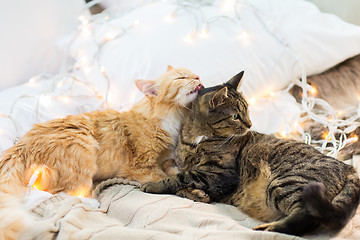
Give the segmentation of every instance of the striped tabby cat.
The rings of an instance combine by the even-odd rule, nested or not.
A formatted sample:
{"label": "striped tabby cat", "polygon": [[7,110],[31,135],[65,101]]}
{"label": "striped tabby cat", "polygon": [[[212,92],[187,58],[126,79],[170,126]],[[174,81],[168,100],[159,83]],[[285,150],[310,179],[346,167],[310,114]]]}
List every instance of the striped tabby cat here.
{"label": "striped tabby cat", "polygon": [[[255,230],[275,231],[289,234],[300,235],[307,233],[322,225],[336,230],[344,226],[353,215],[359,203],[360,191],[360,181],[353,167],[328,156],[322,154],[312,147],[303,143],[292,140],[281,139],[249,130],[251,123],[248,116],[248,106],[241,94],[236,91],[243,75],[243,71],[224,84],[209,88],[202,89],[193,104],[192,111],[184,120],[175,154],[177,163],[183,172],[159,182],[143,184],[142,191],[156,193],[169,193],[183,195],[195,200],[214,201],[232,204],[251,217],[268,223],[256,227]],[[198,189],[198,195],[190,189]]]}

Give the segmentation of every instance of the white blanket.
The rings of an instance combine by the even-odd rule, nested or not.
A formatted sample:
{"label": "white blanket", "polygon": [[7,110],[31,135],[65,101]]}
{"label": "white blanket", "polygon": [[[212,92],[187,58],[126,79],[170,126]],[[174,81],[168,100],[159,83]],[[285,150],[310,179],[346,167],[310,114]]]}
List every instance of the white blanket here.
{"label": "white blanket", "polygon": [[[278,233],[257,231],[251,229],[260,223],[248,217],[233,206],[218,203],[212,204],[201,203],[171,195],[160,195],[143,193],[135,186],[122,183],[128,183],[121,179],[111,179],[100,184],[95,192],[100,205],[99,209],[89,202],[79,198],[61,194],[55,195],[44,201],[31,211],[36,219],[32,228],[23,235],[22,239],[26,240],[33,239],[99,239],[203,239],[247,239],[278,240],[303,239],[298,237]],[[331,233],[323,230],[311,235],[303,236],[307,239],[335,240],[346,239],[360,239],[360,207],[356,214],[348,224],[339,232]],[[360,166],[360,157],[356,156],[352,159],[355,166]]]}

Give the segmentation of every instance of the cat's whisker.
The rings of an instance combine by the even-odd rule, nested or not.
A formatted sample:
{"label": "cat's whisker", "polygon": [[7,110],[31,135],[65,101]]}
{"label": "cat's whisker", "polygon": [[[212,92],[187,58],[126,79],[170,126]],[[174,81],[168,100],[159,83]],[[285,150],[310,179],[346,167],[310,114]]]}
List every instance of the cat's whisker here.
{"label": "cat's whisker", "polygon": [[190,110],[190,108],[186,106],[184,106],[185,109]]}
{"label": "cat's whisker", "polygon": [[229,145],[232,140],[233,139],[235,134],[233,134],[223,140],[221,143],[216,146],[216,148],[222,147],[224,144],[229,143],[226,145]]}
{"label": "cat's whisker", "polygon": [[221,142],[217,145],[216,144],[216,148],[218,148],[224,145],[224,144],[227,140],[227,138]]}
{"label": "cat's whisker", "polygon": [[[182,102],[180,98],[184,96],[186,96],[188,87],[189,84],[187,84],[179,90],[179,92],[176,97],[176,101],[179,103],[180,103]],[[186,108],[185,104],[182,104],[184,108],[185,106]]]}
{"label": "cat's whisker", "polygon": [[236,137],[236,134],[232,134],[232,136],[228,144],[228,147]]}

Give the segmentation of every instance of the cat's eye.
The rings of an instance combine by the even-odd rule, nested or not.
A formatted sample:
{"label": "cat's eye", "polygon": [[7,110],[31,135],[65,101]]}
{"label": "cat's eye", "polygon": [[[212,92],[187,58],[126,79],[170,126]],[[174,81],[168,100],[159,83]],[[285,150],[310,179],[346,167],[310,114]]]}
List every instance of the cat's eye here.
{"label": "cat's eye", "polygon": [[240,119],[240,118],[239,114],[235,114],[231,116],[233,117],[232,118],[235,120]]}
{"label": "cat's eye", "polygon": [[182,75],[176,78],[175,80],[182,79],[186,79],[189,77],[187,76],[189,75],[185,74],[183,75]]}

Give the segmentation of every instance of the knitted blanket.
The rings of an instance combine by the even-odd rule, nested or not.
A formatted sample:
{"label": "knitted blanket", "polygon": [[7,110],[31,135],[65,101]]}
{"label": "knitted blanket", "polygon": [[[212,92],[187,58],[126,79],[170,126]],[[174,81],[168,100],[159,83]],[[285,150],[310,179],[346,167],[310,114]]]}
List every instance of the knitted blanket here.
{"label": "knitted blanket", "polygon": [[[99,184],[95,191],[95,196],[100,205],[93,199],[82,199],[62,194],[54,195],[33,208],[32,212],[35,219],[33,227],[24,234],[21,239],[60,239],[89,239],[93,240],[102,239],[170,239],[174,240],[181,239],[202,239],[206,240],[215,239],[259,239],[266,240],[327,239],[360,239],[360,207],[352,220],[339,232],[330,233],[323,230],[312,235],[305,236],[302,238],[278,233],[257,231],[251,229],[260,223],[248,217],[232,206],[218,203],[214,204],[201,203],[171,195],[162,195],[142,193],[139,189],[139,184],[135,182],[129,182],[123,179],[110,179]],[[360,159],[356,157],[352,160],[355,166],[360,166]]]}

